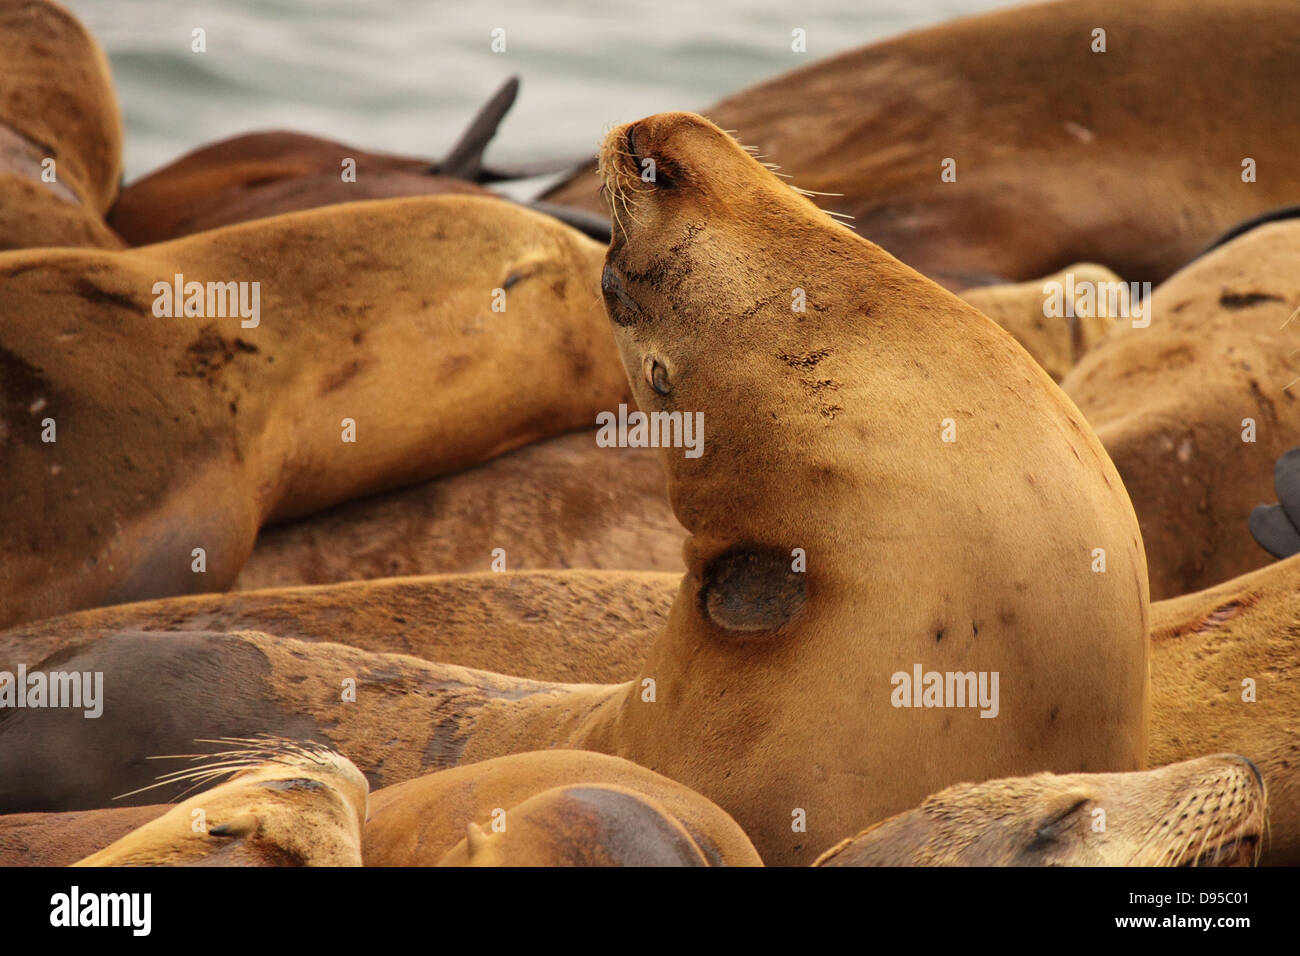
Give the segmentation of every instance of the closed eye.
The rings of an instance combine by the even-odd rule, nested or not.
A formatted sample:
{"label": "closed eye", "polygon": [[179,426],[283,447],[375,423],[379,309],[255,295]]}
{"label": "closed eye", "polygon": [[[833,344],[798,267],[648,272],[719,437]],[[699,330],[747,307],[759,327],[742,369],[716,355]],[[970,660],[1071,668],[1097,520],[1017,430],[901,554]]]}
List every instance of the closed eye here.
{"label": "closed eye", "polygon": [[1055,841],[1067,829],[1072,817],[1090,801],[1085,797],[1079,799],[1067,808],[1044,821],[1037,827],[1031,849],[1039,849]]}

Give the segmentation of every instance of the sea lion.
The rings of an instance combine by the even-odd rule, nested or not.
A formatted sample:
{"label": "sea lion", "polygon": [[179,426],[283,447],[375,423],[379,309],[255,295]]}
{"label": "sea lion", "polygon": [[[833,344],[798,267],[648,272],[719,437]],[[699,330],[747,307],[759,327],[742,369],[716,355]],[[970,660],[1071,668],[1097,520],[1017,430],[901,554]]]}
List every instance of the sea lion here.
{"label": "sea lion", "polygon": [[[519,79],[513,76],[494,94],[442,162],[372,152],[306,134],[278,131],[243,134],[204,146],[124,187],[108,218],[115,230],[133,246],[157,243],[203,231],[281,214],[352,201],[450,193],[495,196],[479,184],[550,170],[549,166],[533,170],[497,171],[484,166],[483,153],[518,93]],[[606,222],[580,210],[568,210],[556,204],[541,204],[538,210],[555,217],[604,241],[609,240]]]}
{"label": "sea lion", "polygon": [[1300,325],[1293,314],[1300,305],[1300,276],[1294,267],[1300,252],[1300,220],[1264,224],[1204,256],[1155,289],[1143,321],[1122,321],[1067,374],[1060,385],[1085,415],[1116,465],[1137,511],[1147,555],[1152,597],[1165,598],[1201,590],[1261,566],[1270,558],[1252,539],[1247,521],[1253,506],[1273,500],[1273,462],[1300,441],[1300,416],[1295,415],[1296,386],[1300,379]]}
{"label": "sea lion", "polygon": [[[960,293],[962,298],[1008,331],[1055,381],[1059,382],[1086,352],[1109,331],[1117,318],[1106,313],[1108,306],[1103,296],[1099,310],[1096,298],[1077,298],[1066,291],[1087,286],[1106,289],[1108,283],[1120,283],[1121,279],[1107,268],[1090,263],[1076,263],[1056,274],[1022,283],[992,285],[967,289]],[[1053,306],[1053,295],[1068,300],[1068,308],[1058,312]]]}
{"label": "sea lion", "polygon": [[120,249],[122,242],[102,221],[116,194],[122,170],[122,125],[106,57],[92,35],[65,8],[48,0],[0,0],[0,250],[42,246],[89,246]]}
{"label": "sea lion", "polygon": [[251,629],[307,641],[336,641],[369,651],[407,654],[428,660],[542,680],[613,684],[630,679],[666,620],[681,574],[635,572],[537,571],[427,576],[248,592],[177,597],[89,610],[38,621],[0,633],[0,671],[16,674],[20,665],[32,670],[46,657],[120,631],[234,631]]}
{"label": "sea lion", "polygon": [[[925,274],[956,290],[988,281],[1024,281],[1081,261],[1100,263],[1130,280],[1158,282],[1174,272],[1224,229],[1243,218],[1294,200],[1300,192],[1299,140],[1290,104],[1300,99],[1300,73],[1294,67],[1300,43],[1300,7],[1290,0],[1254,0],[1208,5],[1198,0],[1071,0],[1022,6],[950,21],[825,59],[744,90],[702,111],[811,191],[835,194],[822,200],[828,208],[852,216],[858,232]],[[590,165],[545,195],[552,202],[601,210],[598,173]]]}
{"label": "sea lion", "polygon": [[206,781],[235,772],[232,778],[198,794],[73,865],[84,866],[361,866],[361,832],[367,816],[368,787],[364,778],[348,759],[316,744],[265,738],[211,740],[234,746],[232,750],[195,756],[207,762],[168,775],[171,781]]}
{"label": "sea lion", "polygon": [[[163,751],[155,710],[185,699],[187,733],[215,736],[248,722],[272,733],[329,740],[380,786],[448,766],[549,746],[587,749],[625,757],[693,788],[734,816],[768,863],[807,863],[834,841],[958,781],[1046,770],[1064,772],[1138,770],[1145,762],[1147,709],[1146,572],[1136,521],[1118,476],[1076,409],[1010,336],[969,306],[823,215],[709,123],[688,114],[666,114],[612,131],[603,156],[621,215],[606,265],[606,298],[639,406],[646,412],[702,413],[709,427],[700,457],[663,446],[671,503],[688,533],[685,574],[665,626],[630,684],[556,685],[254,633],[115,634],[47,660],[43,667],[105,673],[105,716],[95,721],[54,709],[0,714],[0,809],[57,809],[89,805],[130,777],[132,754]],[[34,771],[38,738],[44,750],[86,754],[75,775]],[[655,158],[662,176],[647,191],[627,194],[640,156]],[[980,708],[965,699],[967,676],[986,691]],[[957,442],[942,441],[945,417],[962,422]],[[346,679],[356,680],[359,708],[340,697]],[[807,313],[790,311],[795,288],[806,292]],[[918,669],[920,698],[899,691]],[[994,703],[993,673],[1009,693]],[[233,687],[221,675],[245,674]]]}
{"label": "sea lion", "polygon": [[93,853],[169,811],[170,805],[148,805],[56,813],[23,813],[0,815],[0,867],[68,866]]}
{"label": "sea lion", "polygon": [[602,754],[569,750],[548,750],[511,755],[426,775],[374,792],[364,838],[365,865],[397,866],[462,865],[762,865],[758,854],[740,827],[723,810],[690,789],[628,761]]}
{"label": "sea lion", "polygon": [[1245,757],[1228,753],[1135,773],[1043,775],[955,785],[927,798],[919,807],[889,818],[829,849],[814,866],[1206,866],[1249,865],[1255,861],[1265,826],[1266,790],[1257,768]]}
{"label": "sea lion", "polygon": [[[120,253],[85,250],[38,250],[0,254],[0,442],[6,460],[0,482],[0,627],[89,606],[227,588],[239,572],[261,524],[307,514],[351,498],[454,472],[529,442],[593,424],[598,413],[626,401],[627,390],[594,289],[601,247],[553,220],[509,204],[473,197],[446,196],[383,201],[297,213]],[[202,315],[187,315],[169,290],[184,279]]]}
{"label": "sea lion", "polygon": [[1250,757],[1262,772],[1269,795],[1269,829],[1263,844],[1263,864],[1300,865],[1300,628],[1300,608],[1295,597],[1300,584],[1300,555],[1244,575],[1204,591],[1152,604],[1152,718],[1150,764],[1167,764],[1212,751],[1230,751]]}
{"label": "sea lion", "polygon": [[387,577],[488,570],[499,547],[507,570],[572,568],[682,571],[681,547],[685,534],[670,509],[662,466],[652,448],[599,448],[593,431],[580,431],[525,446],[462,473],[356,501],[293,522],[263,529],[232,589],[247,590]]}

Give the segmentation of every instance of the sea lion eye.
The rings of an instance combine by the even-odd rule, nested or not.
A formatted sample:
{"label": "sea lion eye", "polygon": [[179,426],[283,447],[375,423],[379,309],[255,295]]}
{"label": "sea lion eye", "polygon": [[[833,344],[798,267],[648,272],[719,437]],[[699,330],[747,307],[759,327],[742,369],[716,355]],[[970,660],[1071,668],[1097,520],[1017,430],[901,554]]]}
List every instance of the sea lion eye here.
{"label": "sea lion eye", "polygon": [[1033,847],[1041,847],[1055,841],[1067,828],[1071,819],[1075,813],[1089,802],[1088,797],[1078,797],[1070,805],[1040,823],[1035,832]]}
{"label": "sea lion eye", "polygon": [[660,395],[668,395],[671,391],[671,385],[666,367],[654,357],[647,355],[643,363],[643,368],[646,381],[654,391]]}

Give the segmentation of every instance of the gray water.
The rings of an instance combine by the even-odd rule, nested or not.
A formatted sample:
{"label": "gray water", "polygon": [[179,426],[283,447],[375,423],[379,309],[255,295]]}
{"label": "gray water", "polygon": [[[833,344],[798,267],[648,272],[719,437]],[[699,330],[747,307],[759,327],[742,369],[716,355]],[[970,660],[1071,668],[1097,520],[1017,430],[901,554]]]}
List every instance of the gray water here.
{"label": "gray water", "polygon": [[[512,73],[522,76],[521,95],[487,154],[499,164],[589,156],[608,127],[663,110],[699,109],[748,85],[851,47],[964,14],[1004,5],[996,0],[828,0],[803,4],[782,0],[623,2],[608,0],[494,0],[456,3],[402,0],[64,0],[98,37],[110,56],[125,119],[127,176],[132,179],[204,143],[251,130],[278,128],[314,133],[363,148],[438,158],[452,144],[479,105]],[[191,36],[196,26],[206,30],[207,52],[191,52]],[[807,53],[791,52],[793,29],[806,30]],[[506,53],[491,52],[493,29],[505,29]]]}

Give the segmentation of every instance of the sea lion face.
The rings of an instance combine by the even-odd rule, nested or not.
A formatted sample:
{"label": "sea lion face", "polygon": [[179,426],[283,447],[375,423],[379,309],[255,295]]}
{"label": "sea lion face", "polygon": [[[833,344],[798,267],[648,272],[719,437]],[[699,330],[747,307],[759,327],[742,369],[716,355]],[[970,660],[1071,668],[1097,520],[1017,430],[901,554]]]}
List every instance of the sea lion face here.
{"label": "sea lion face", "polygon": [[[976,310],[837,223],[700,116],[672,112],[612,130],[600,157],[614,212],[602,288],[624,367],[667,471],[671,505],[690,535],[683,552],[687,571],[664,632],[648,655],[616,733],[618,753],[697,789],[736,817],[769,863],[805,863],[835,840],[959,781],[1051,770],[1133,770],[1145,759],[1145,572],[1137,527],[1122,486],[1087,425],[1022,348]],[[979,676],[991,698],[934,709],[920,699],[921,673]],[[1087,560],[1092,548],[1107,549],[1107,574],[1092,573]],[[915,672],[917,692],[897,690]]]}
{"label": "sea lion face", "polygon": [[1262,777],[1253,763],[1238,755],[1226,754],[1188,761],[1151,771],[1117,774],[1039,775],[955,786],[930,797],[920,807],[888,819],[826,852],[815,865],[851,866],[1194,866],[1251,865],[1257,858],[1264,825],[1266,801]]}

